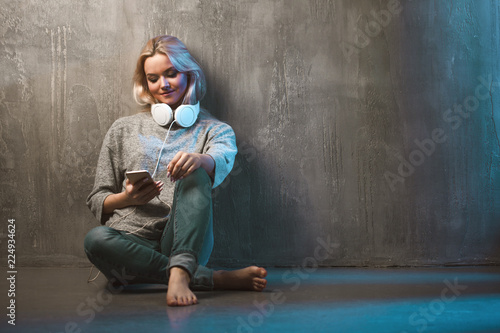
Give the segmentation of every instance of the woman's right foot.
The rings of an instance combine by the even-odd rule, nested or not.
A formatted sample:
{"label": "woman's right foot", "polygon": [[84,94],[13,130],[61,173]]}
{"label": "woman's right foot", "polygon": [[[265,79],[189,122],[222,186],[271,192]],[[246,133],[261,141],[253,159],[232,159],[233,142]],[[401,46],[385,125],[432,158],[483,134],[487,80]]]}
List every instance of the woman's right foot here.
{"label": "woman's right foot", "polygon": [[168,306],[186,306],[193,305],[198,303],[197,299],[193,292],[189,288],[189,276],[187,272],[181,268],[177,267],[172,267],[170,270],[170,274],[166,298]]}
{"label": "woman's right foot", "polygon": [[221,270],[213,272],[214,289],[248,290],[255,291],[262,291],[266,286],[267,282],[265,278],[268,272],[263,268],[255,266],[250,266],[242,269],[231,271],[227,271]]}

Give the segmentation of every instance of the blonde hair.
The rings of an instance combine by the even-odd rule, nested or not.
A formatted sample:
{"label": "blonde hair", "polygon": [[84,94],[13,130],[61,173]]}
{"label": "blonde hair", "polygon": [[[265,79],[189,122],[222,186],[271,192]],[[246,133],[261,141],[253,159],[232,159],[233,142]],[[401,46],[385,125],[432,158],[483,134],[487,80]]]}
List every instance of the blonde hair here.
{"label": "blonde hair", "polygon": [[177,71],[185,73],[188,77],[188,86],[182,104],[189,104],[193,105],[200,101],[204,96],[206,92],[206,82],[204,74],[198,62],[194,59],[185,46],[178,38],[167,35],[161,35],[149,40],[141,52],[136,67],[133,80],[134,82],[133,93],[135,101],[142,106],[150,105],[156,103],[155,99],[149,91],[148,84],[144,68],[144,64],[146,59],[160,53],[166,55]]}

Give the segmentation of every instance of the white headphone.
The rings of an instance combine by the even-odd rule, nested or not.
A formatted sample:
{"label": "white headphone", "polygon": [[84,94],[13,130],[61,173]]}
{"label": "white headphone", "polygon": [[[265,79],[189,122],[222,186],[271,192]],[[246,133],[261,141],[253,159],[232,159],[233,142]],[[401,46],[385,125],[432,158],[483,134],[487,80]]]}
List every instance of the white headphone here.
{"label": "white headphone", "polygon": [[188,127],[192,126],[195,122],[198,116],[199,112],[199,102],[195,105],[181,105],[173,112],[169,105],[164,103],[154,104],[151,105],[151,111],[153,119],[161,126],[165,126],[173,121],[177,122],[180,126],[184,127]]}

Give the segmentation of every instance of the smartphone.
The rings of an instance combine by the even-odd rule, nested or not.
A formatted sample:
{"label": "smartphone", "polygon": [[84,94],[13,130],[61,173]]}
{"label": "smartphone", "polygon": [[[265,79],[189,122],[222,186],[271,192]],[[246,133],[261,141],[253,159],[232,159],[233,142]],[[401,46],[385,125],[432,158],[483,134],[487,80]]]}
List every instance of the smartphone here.
{"label": "smartphone", "polygon": [[130,171],[126,172],[126,176],[132,184],[136,184],[135,183],[146,178],[148,179],[147,184],[154,182],[154,181],[150,174],[147,170],[139,170],[135,171]]}

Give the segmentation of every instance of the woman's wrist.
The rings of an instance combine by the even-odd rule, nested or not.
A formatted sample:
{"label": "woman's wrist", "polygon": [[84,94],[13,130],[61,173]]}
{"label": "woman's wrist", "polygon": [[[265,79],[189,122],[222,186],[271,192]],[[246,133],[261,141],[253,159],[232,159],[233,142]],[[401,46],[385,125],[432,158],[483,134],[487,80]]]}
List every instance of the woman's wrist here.
{"label": "woman's wrist", "polygon": [[206,171],[209,176],[213,178],[215,173],[215,162],[212,156],[208,154],[201,154],[201,167]]}
{"label": "woman's wrist", "polygon": [[109,214],[113,212],[114,210],[124,208],[131,205],[129,202],[127,194],[124,191],[120,193],[112,194],[106,197],[103,203],[103,213],[105,214]]}

